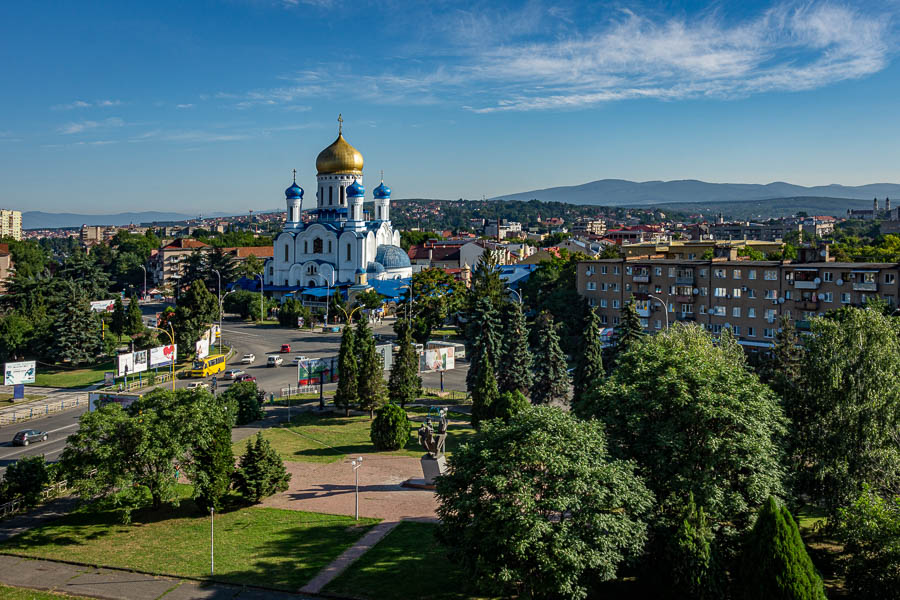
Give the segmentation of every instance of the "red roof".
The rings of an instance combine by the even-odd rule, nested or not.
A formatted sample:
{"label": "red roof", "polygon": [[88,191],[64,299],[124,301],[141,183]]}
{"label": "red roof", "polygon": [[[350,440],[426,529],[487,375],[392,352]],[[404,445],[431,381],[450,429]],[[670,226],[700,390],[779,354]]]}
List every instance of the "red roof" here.
{"label": "red roof", "polygon": [[164,247],[166,249],[194,249],[209,248],[210,246],[199,241],[187,238],[179,238]]}
{"label": "red roof", "polygon": [[270,258],[274,256],[274,246],[252,246],[250,247],[230,247],[222,248],[223,252],[230,253],[234,253],[237,258],[246,258],[252,255],[261,258]]}

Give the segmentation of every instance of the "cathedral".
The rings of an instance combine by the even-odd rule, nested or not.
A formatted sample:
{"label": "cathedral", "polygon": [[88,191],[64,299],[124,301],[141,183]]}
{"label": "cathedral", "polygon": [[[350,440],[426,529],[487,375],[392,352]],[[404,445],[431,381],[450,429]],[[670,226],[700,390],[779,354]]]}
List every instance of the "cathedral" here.
{"label": "cathedral", "polygon": [[362,183],[363,155],[344,139],[341,123],[337,140],[320,152],[316,160],[317,185],[315,210],[309,210],[312,220],[304,224],[301,215],[304,191],[295,181],[286,191],[287,217],[283,232],[275,238],[273,258],[267,260],[265,266],[265,290],[275,292],[298,291],[303,294],[310,288],[365,286],[368,281],[401,279],[411,277],[412,269],[407,253],[400,248],[400,232],[393,228],[390,219],[390,188],[382,181],[373,191],[374,207],[369,220],[364,212],[365,190]]}

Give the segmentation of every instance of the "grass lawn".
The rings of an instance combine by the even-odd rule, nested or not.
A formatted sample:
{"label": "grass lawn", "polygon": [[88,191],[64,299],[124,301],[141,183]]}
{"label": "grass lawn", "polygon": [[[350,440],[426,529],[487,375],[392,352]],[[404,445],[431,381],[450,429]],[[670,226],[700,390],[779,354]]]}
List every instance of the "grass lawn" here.
{"label": "grass lawn", "polygon": [[61,594],[24,588],[11,587],[0,585],[0,598],[7,600],[50,600],[77,599],[82,599],[87,600],[87,597],[79,596],[73,596],[65,594]]}
{"label": "grass lawn", "polygon": [[437,524],[404,521],[337,578],[325,587],[324,592],[382,600],[402,600],[411,598],[435,600],[459,600],[476,598],[467,587],[470,579],[464,571],[447,560],[444,550],[433,537]]}
{"label": "grass lawn", "polygon": [[[122,525],[117,511],[85,507],[60,519],[21,534],[0,545],[0,552],[7,551],[39,558],[62,559],[97,565],[131,568],[152,573],[203,578],[209,578],[210,520],[208,515],[200,516],[193,501],[185,499],[178,508],[166,507],[157,511],[147,509],[133,513],[132,524]],[[289,590],[297,590],[363,535],[377,520],[360,518],[359,525],[350,517],[278,509],[249,507],[217,514],[215,520],[215,580],[238,584],[250,584]],[[190,486],[181,486],[184,497],[190,495]]]}
{"label": "grass lawn", "polygon": [[[285,461],[326,463],[343,461],[348,454],[371,453],[375,451],[370,439],[371,420],[366,416],[355,416],[345,417],[332,414],[320,415],[310,412],[304,412],[292,418],[290,427],[264,429],[263,434]],[[474,435],[474,429],[467,423],[450,423],[446,445],[446,452],[451,455],[454,449]],[[417,432],[420,423],[411,423],[409,441],[402,450],[382,453],[396,456],[420,457],[424,451],[418,443]],[[246,441],[234,444],[235,455],[244,454]],[[410,413],[421,410],[426,409],[409,409]],[[456,415],[460,417],[468,419],[468,415]],[[456,417],[451,412],[451,419]]]}
{"label": "grass lawn", "polygon": [[103,381],[105,372],[116,370],[112,360],[92,367],[78,369],[60,368],[40,368],[35,378],[35,385],[42,386],[64,388],[79,388]]}

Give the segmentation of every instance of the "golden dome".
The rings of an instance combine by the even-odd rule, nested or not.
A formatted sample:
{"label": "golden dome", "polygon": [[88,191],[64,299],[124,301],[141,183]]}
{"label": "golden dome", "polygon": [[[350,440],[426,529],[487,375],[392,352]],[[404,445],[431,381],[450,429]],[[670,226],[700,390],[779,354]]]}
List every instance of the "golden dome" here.
{"label": "golden dome", "polygon": [[346,141],[340,132],[338,138],[330,145],[320,152],[316,160],[316,167],[319,175],[326,174],[348,174],[361,175],[364,163],[362,154]]}

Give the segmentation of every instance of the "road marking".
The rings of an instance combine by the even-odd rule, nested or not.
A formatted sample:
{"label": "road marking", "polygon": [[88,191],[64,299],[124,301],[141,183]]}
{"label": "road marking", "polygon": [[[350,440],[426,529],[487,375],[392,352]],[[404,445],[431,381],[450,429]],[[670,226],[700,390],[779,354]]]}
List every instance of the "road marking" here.
{"label": "road marking", "polygon": [[259,334],[255,334],[226,329],[223,328],[223,331],[227,333],[233,334],[250,336],[257,337],[261,337],[261,335]]}

